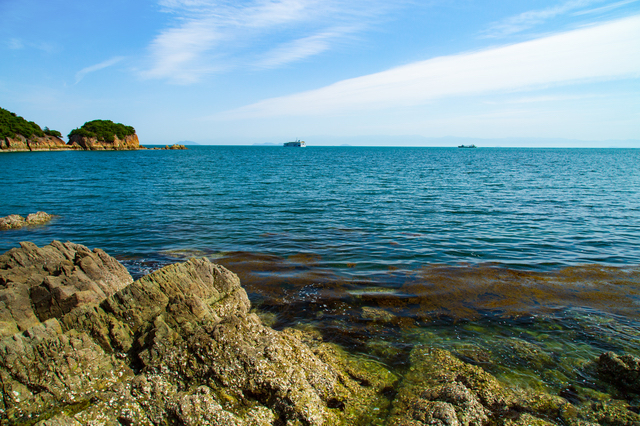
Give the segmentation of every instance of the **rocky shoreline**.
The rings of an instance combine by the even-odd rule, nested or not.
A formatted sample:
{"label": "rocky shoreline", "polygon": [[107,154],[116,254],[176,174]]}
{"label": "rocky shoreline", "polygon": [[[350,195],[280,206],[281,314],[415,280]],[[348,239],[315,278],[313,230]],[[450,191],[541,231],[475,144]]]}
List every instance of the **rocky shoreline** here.
{"label": "rocky shoreline", "polygon": [[266,326],[253,310],[236,274],[203,258],[169,265],[135,281],[119,262],[100,249],[55,241],[41,248],[26,242],[0,256],[0,374],[3,396],[0,406],[0,423],[22,425],[311,425],[383,425],[406,426],[433,425],[640,425],[640,415],[627,403],[640,393],[640,358],[605,352],[589,366],[628,399],[587,400],[565,395],[551,395],[543,389],[511,388],[479,366],[462,360],[449,351],[419,344],[411,350],[406,371],[399,375],[371,357],[353,355],[334,344],[326,343],[315,330],[293,328],[277,331]]}
{"label": "rocky shoreline", "polygon": [[53,136],[36,137],[26,138],[18,134],[13,138],[6,138],[0,139],[0,152],[35,152],[58,151],[112,151],[135,150],[184,150],[189,149],[185,146],[180,144],[167,145],[163,147],[148,148],[140,145],[138,137],[136,134],[119,139],[116,135],[113,141],[103,141],[96,138],[78,137],[72,137],[70,141],[66,143],[60,138]]}

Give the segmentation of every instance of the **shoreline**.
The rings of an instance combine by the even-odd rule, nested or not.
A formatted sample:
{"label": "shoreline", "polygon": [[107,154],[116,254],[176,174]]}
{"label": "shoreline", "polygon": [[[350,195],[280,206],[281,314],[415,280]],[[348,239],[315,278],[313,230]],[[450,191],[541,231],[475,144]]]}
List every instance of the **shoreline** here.
{"label": "shoreline", "polygon": [[36,152],[60,152],[79,151],[84,152],[91,151],[95,151],[99,152],[104,151],[133,151],[156,150],[185,150],[189,149],[185,145],[177,144],[167,145],[163,147],[149,147],[141,146],[137,148],[86,148],[70,146],[66,147],[62,147],[23,149],[0,148],[0,153]]}
{"label": "shoreline", "polygon": [[[639,421],[637,399],[627,396],[640,391],[640,384],[632,378],[639,358],[629,355],[631,324],[586,312],[575,312],[569,329],[552,317],[527,316],[508,320],[508,316],[456,322],[412,324],[393,314],[393,307],[367,307],[365,298],[379,294],[375,292],[352,294],[359,304],[348,305],[344,295],[327,299],[324,288],[294,287],[289,280],[279,284],[292,295],[306,289],[304,304],[292,305],[286,294],[270,310],[267,303],[250,308],[245,287],[234,273],[203,258],[170,265],[134,281],[119,262],[101,250],[70,243],[55,243],[39,248],[29,242],[0,256],[0,273],[6,283],[3,292],[19,288],[20,282],[31,282],[30,297],[38,297],[33,307],[43,322],[18,315],[24,330],[13,335],[5,330],[0,353],[0,368],[17,395],[0,413],[15,424],[49,416],[49,405],[32,406],[32,399],[53,398],[57,407],[79,407],[70,411],[54,409],[54,417],[64,421],[93,419],[96,415],[131,419],[136,424],[151,424],[151,413],[200,424],[215,413],[220,424],[247,424],[260,417],[261,425],[286,424],[387,425],[422,424],[420,419],[463,419],[480,424],[539,425],[630,424]],[[24,358],[18,368],[7,354],[22,351],[16,346],[38,348],[38,358]],[[287,315],[287,310],[307,312],[313,318],[277,326],[278,316]],[[361,344],[346,352],[334,343],[342,336]],[[38,372],[53,362],[62,383]],[[173,391],[162,397],[146,385],[151,380]],[[65,293],[51,293],[51,300],[38,295],[43,289],[66,288]],[[69,352],[64,346],[75,341],[84,352]],[[101,404],[105,397],[121,401],[117,407]],[[72,365],[81,365],[80,376],[66,370]],[[187,408],[205,402],[209,409],[202,411]],[[55,361],[61,353],[77,364]],[[584,332],[567,340],[564,332]],[[359,320],[344,321],[356,310]],[[320,306],[325,317],[318,317],[314,306]],[[67,395],[58,392],[67,385],[72,392]],[[65,378],[79,377],[79,382],[65,382]],[[54,352],[46,352],[45,347],[61,347]],[[37,383],[41,391],[28,391]],[[97,401],[86,407],[80,401]],[[287,410],[278,401],[289,401]],[[619,354],[610,351],[617,345]],[[586,344],[596,345],[587,351]]]}

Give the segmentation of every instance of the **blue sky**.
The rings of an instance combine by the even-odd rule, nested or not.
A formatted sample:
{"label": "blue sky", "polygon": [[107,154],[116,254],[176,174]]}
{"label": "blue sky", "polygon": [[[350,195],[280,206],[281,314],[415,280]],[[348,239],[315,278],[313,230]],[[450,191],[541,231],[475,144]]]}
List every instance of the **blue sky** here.
{"label": "blue sky", "polygon": [[152,0],[71,1],[67,0],[0,0],[0,106],[64,134],[92,119],[109,119],[135,127],[143,144],[163,144],[189,140],[204,144],[247,144],[304,139],[311,145],[374,141],[388,145],[412,143],[443,145],[454,143],[442,137],[484,138],[487,145],[511,143],[547,146],[640,146],[640,0],[523,0],[516,2],[482,0],[384,0],[284,0],[280,1]]}

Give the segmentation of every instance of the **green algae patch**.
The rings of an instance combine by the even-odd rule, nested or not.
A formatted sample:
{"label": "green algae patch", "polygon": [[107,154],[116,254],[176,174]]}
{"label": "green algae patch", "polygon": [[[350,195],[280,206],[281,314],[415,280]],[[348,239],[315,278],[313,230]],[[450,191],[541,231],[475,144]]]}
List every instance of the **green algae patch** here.
{"label": "green algae patch", "polygon": [[604,394],[602,399],[576,398],[568,391],[556,396],[543,389],[536,389],[526,385],[518,386],[498,379],[480,367],[465,363],[446,350],[420,345],[411,352],[410,365],[399,387],[389,420],[389,425],[465,424],[534,425],[560,424],[574,426],[590,424],[629,426],[638,424],[640,417],[626,401],[614,400]]}

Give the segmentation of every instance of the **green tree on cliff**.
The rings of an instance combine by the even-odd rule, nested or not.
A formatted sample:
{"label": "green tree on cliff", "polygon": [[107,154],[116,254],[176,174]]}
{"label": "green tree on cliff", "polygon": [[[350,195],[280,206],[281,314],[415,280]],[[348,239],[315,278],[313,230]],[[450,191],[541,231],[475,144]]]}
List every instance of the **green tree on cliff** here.
{"label": "green tree on cliff", "polygon": [[131,126],[127,126],[120,123],[115,123],[110,120],[94,120],[85,123],[82,127],[72,130],[68,136],[70,141],[73,136],[92,138],[95,138],[100,141],[113,142],[116,135],[119,139],[123,139],[127,136],[135,135],[135,129]]}
{"label": "green tree on cliff", "polygon": [[17,135],[21,135],[28,139],[34,136],[43,137],[45,134],[38,124],[31,121],[28,121],[12,112],[2,108],[0,108],[0,138],[13,138]]}
{"label": "green tree on cliff", "polygon": [[52,136],[60,138],[62,137],[62,133],[56,130],[52,130],[47,127],[45,127],[43,131],[46,135]]}

